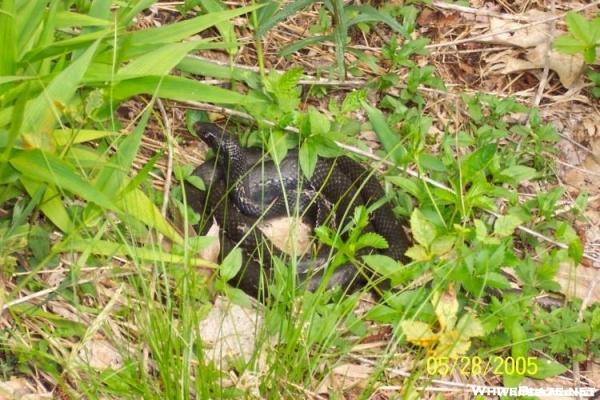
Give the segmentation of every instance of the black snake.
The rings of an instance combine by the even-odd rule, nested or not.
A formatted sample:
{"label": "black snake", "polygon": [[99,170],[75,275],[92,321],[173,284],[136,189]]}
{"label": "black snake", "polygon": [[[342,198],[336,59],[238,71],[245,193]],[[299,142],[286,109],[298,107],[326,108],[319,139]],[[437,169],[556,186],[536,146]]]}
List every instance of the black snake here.
{"label": "black snake", "polygon": [[[195,211],[204,216],[205,228],[214,219],[222,229],[221,242],[221,254],[226,255],[236,242],[246,253],[245,264],[233,283],[252,296],[264,295],[263,291],[273,274],[273,256],[284,259],[289,256],[273,247],[258,229],[254,229],[259,218],[266,219],[284,215],[301,215],[303,220],[313,225],[329,223],[334,226],[343,227],[352,217],[354,207],[361,205],[368,206],[384,197],[385,193],[377,180],[362,165],[348,157],[342,156],[335,159],[318,158],[313,175],[310,180],[305,179],[300,171],[297,151],[290,150],[284,159],[278,164],[265,158],[261,149],[242,148],[238,141],[222,129],[211,123],[197,122],[194,126],[196,134],[216,152],[216,159],[204,163],[193,172],[205,182],[206,190],[202,191],[190,185],[186,185],[187,202]],[[299,283],[305,284],[308,290],[315,290],[327,275],[327,287],[340,286],[345,289],[352,290],[365,284],[366,275],[349,262],[337,267],[332,271],[326,268],[333,253],[329,247],[322,245],[316,255],[305,255],[298,260],[296,266],[296,276]],[[387,201],[383,203],[369,214],[369,224],[362,230],[376,232],[386,239],[389,247],[379,252],[402,262],[407,262],[405,255],[409,240]]]}

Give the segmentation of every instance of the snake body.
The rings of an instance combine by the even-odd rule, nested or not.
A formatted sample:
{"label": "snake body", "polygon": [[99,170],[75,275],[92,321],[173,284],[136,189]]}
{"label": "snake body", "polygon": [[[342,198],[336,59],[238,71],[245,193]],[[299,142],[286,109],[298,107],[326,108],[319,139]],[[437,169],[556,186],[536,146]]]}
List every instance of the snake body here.
{"label": "snake body", "polygon": [[[383,189],[377,180],[362,165],[348,157],[343,156],[336,159],[318,159],[312,178],[306,180],[300,171],[298,153],[290,150],[285,158],[278,164],[270,160],[265,160],[260,150],[243,148],[230,134],[213,124],[197,122],[194,126],[196,134],[216,152],[216,159],[203,164],[193,172],[205,182],[206,191],[201,191],[189,185],[185,187],[188,204],[208,221],[215,220],[222,229],[221,246],[223,257],[237,242],[245,252],[245,264],[233,283],[251,295],[257,296],[261,295],[273,273],[274,258],[286,259],[287,255],[269,244],[269,240],[257,229],[252,229],[259,218],[267,219],[297,211],[306,222],[316,225],[325,223],[326,215],[333,214],[334,225],[343,226],[352,216],[354,207],[361,205],[368,206],[386,196]],[[305,255],[296,261],[296,279],[307,286],[307,290],[315,290],[327,274],[327,287],[339,286],[351,291],[365,283],[365,276],[350,262],[337,267],[333,272],[326,272],[332,251],[328,246],[322,246],[315,256]],[[405,252],[410,242],[387,201],[370,213],[369,224],[364,230],[379,233],[388,243],[388,248],[379,252],[406,263]]]}

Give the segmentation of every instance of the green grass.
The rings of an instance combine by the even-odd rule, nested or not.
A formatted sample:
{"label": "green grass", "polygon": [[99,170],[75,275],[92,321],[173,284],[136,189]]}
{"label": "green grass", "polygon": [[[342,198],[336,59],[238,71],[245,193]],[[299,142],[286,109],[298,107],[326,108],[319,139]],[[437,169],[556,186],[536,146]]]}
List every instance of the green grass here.
{"label": "green grass", "polygon": [[[600,354],[600,309],[569,298],[550,310],[534,299],[561,291],[554,279],[561,264],[575,268],[584,256],[582,243],[571,225],[585,207],[585,194],[577,198],[572,214],[558,217],[554,210],[564,191],[560,187],[522,199],[517,195],[521,183],[553,181],[552,164],[544,153],[554,153],[559,138],[553,127],[541,121],[538,113],[513,99],[481,95],[454,97],[447,110],[466,116],[465,123],[431,134],[435,116],[420,88],[445,89],[434,68],[417,65],[413,58],[426,54],[426,40],[412,37],[418,10],[413,6],[344,6],[341,1],[324,2],[314,35],[286,46],[281,52],[286,57],[310,44],[332,42],[336,53],[329,77],[342,79],[359,73],[358,64],[371,69],[362,88],[340,94],[326,87],[301,90],[300,79],[308,78],[301,68],[286,68],[285,74],[265,70],[265,54],[257,41],[259,73],[194,56],[197,50],[218,49],[232,59],[242,45],[232,19],[243,16],[252,22],[254,39],[261,41],[275,25],[316,2],[298,2],[279,8],[274,2],[230,9],[217,0],[187,2],[173,14],[176,20],[159,27],[143,28],[138,19],[155,1],[46,1],[2,0],[0,8],[0,62],[0,383],[21,376],[62,398],[176,399],[248,397],[275,398],[309,397],[325,386],[331,398],[343,398],[345,392],[329,382],[334,368],[349,364],[362,365],[368,372],[357,387],[345,391],[357,398],[368,398],[382,385],[401,385],[404,398],[420,398],[432,378],[451,379],[427,368],[426,356],[535,357],[536,372],[528,375],[543,380]],[[357,159],[370,149],[359,137],[360,131],[373,130],[381,147],[372,166],[389,165],[382,179],[398,217],[406,220],[414,241],[407,266],[383,256],[359,257],[361,211],[355,214],[355,234],[332,255],[338,263],[348,259],[389,279],[394,287],[371,305],[363,301],[369,287],[351,295],[322,288],[313,294],[298,288],[293,279],[293,263],[278,265],[270,296],[260,305],[226,283],[240,266],[237,252],[219,265],[197,256],[211,241],[190,231],[202,218],[189,211],[182,191],[192,169],[175,157],[171,178],[157,165],[170,149],[150,150],[144,144],[144,136],[166,138],[169,125],[157,104],[159,100],[195,119],[190,103],[231,116],[232,129],[246,144],[261,145],[273,159],[282,159],[291,148],[299,148],[301,172],[310,177],[318,157],[333,157],[347,152],[339,144],[353,148]],[[205,355],[210,346],[199,326],[211,311],[217,294],[247,307],[250,325],[240,325],[243,334],[256,328],[256,347],[249,358],[211,360]],[[351,46],[351,32],[369,32],[377,23],[394,35],[376,56]],[[81,360],[81,354],[110,343],[104,355],[114,363],[99,368]],[[161,213],[163,196],[153,188],[157,176],[171,184],[169,214]],[[392,377],[399,353],[411,363],[410,378]],[[526,374],[507,373],[496,379],[497,384],[518,385]],[[522,231],[523,226],[565,245],[563,249]],[[232,89],[200,82],[196,77],[220,79],[233,84]],[[511,114],[528,112],[528,124],[505,122]],[[121,119],[117,111],[126,104],[134,111],[134,118]],[[331,240],[339,232],[320,230],[320,240]],[[329,102],[325,107],[311,95],[316,91]],[[346,63],[350,52],[359,61]],[[369,349],[369,341],[382,342]]]}

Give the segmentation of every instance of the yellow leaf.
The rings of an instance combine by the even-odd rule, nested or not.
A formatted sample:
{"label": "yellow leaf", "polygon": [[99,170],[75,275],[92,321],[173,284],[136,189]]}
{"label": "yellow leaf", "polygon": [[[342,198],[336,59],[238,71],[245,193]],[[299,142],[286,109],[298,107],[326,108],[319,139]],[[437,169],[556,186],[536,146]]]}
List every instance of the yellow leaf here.
{"label": "yellow leaf", "polygon": [[416,245],[411,247],[406,251],[405,255],[410,258],[416,261],[427,261],[431,259],[431,256],[427,253],[426,249],[419,245]]}
{"label": "yellow leaf", "polygon": [[437,335],[433,333],[429,325],[423,322],[417,321],[401,321],[400,325],[406,337],[407,341],[413,344],[423,347],[430,348],[437,340]]}
{"label": "yellow leaf", "polygon": [[454,289],[451,285],[447,291],[442,293],[436,291],[433,296],[432,303],[436,315],[440,324],[442,332],[453,329],[456,323],[459,305]]}

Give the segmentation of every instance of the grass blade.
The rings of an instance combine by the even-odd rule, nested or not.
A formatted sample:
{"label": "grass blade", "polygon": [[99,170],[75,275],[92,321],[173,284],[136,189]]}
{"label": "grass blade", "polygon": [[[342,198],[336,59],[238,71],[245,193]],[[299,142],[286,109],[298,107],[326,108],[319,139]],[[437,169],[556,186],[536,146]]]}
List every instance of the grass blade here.
{"label": "grass blade", "polygon": [[111,199],[102,192],[74,172],[72,168],[54,155],[45,153],[38,149],[28,151],[19,151],[14,154],[10,160],[11,165],[23,175],[34,180],[53,184],[88,201],[106,209],[118,211],[117,207]]}
{"label": "grass blade", "polygon": [[128,41],[128,45],[139,45],[157,43],[170,43],[180,41],[217,24],[238,16],[255,10],[261,7],[261,5],[253,5],[225,11],[211,13],[183,21],[159,27],[126,33],[125,37]]}
{"label": "grass blade", "polygon": [[103,19],[97,18],[87,15],[73,12],[69,11],[62,11],[57,13],[55,21],[57,27],[76,27],[99,26],[111,26],[113,22]]}
{"label": "grass blade", "polygon": [[91,141],[106,137],[117,135],[119,134],[118,132],[101,130],[81,129],[77,130],[69,129],[57,129],[52,132],[52,136],[56,145],[61,147],[70,144],[77,144]]}
{"label": "grass blade", "polygon": [[283,20],[295,13],[311,4],[317,2],[314,0],[299,0],[290,2],[280,11],[261,23],[256,32],[257,36],[261,37],[278,23]]}
{"label": "grass blade", "polygon": [[155,94],[159,97],[180,101],[192,101],[207,102],[225,104],[237,104],[242,105],[259,101],[258,99],[229,90],[214,86],[204,84],[194,80],[173,76],[167,76],[163,78],[150,76],[123,81],[114,86],[113,93],[114,99],[121,100],[140,94],[147,94],[151,95]]}
{"label": "grass blade", "polygon": [[195,41],[191,42],[179,43],[164,45],[153,51],[147,53],[133,60],[120,70],[117,75],[117,79],[126,79],[151,75],[160,76],[168,74],[190,51],[194,50],[197,46],[207,44],[202,41]]}
{"label": "grass blade", "polygon": [[16,58],[17,54],[16,41],[16,25],[15,21],[16,15],[16,10],[14,0],[4,0],[0,9],[0,43],[3,43],[0,47],[0,76],[5,75],[13,75],[16,70]]}
{"label": "grass blade", "polygon": [[[60,252],[69,251],[82,252],[91,250],[91,254],[101,255],[109,257],[117,256],[122,257],[130,257],[134,259],[140,258],[148,261],[178,264],[182,264],[186,261],[185,256],[168,253],[159,249],[154,248],[136,247],[119,243],[104,240],[88,239],[77,239],[66,242],[60,243],[59,248]],[[218,268],[214,263],[198,258],[193,258],[189,260],[191,265],[212,268]]]}
{"label": "grass blade", "polygon": [[[56,188],[50,185],[46,185],[45,191],[39,207],[46,217],[64,233],[70,233],[73,229],[73,224],[60,195]],[[39,182],[25,177],[21,177],[20,180],[27,192],[32,197],[41,188],[43,184]]]}
{"label": "grass blade", "polygon": [[147,226],[161,233],[175,243],[179,244],[183,244],[184,240],[168,221],[164,218],[159,209],[140,189],[135,189],[124,194],[121,199],[117,200],[117,203],[127,215],[131,216],[142,222]]}
{"label": "grass blade", "polygon": [[176,67],[178,70],[189,73],[221,79],[228,80],[248,81],[250,80],[255,81],[259,78],[258,74],[252,71],[232,66],[222,65],[205,60],[189,56],[186,56]]}
{"label": "grass blade", "polygon": [[[224,43],[226,43],[229,47],[229,53],[234,55],[237,51],[237,38],[233,26],[229,21],[226,21],[215,24],[215,26],[223,38]],[[200,5],[210,14],[217,12],[226,10],[221,1],[215,0],[199,0]]]}
{"label": "grass blade", "polygon": [[49,134],[54,127],[57,117],[61,114],[59,107],[65,108],[70,102],[97,48],[99,42],[98,41],[91,46],[78,58],[53,79],[46,89],[37,97],[29,102],[21,131],[24,143],[29,147],[49,149],[53,147],[53,142]]}

